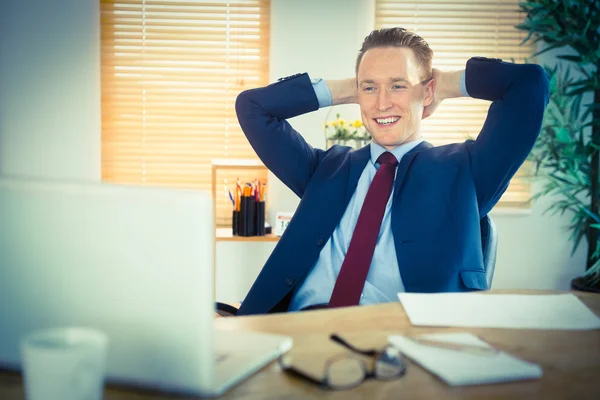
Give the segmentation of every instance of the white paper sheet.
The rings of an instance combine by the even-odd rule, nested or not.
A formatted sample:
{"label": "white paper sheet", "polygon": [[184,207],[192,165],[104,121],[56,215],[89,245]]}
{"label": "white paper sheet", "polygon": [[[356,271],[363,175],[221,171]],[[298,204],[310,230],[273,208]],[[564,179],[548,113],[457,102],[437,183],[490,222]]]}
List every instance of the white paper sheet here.
{"label": "white paper sheet", "polygon": [[[388,342],[396,347],[405,355],[424,368],[438,377],[451,386],[472,385],[540,378],[543,373],[542,368],[536,364],[521,360],[501,351],[492,355],[480,355],[435,347],[415,342],[404,336],[393,335],[388,337]],[[477,346],[490,347],[487,343],[469,333],[460,333],[429,334],[418,337],[453,343],[468,344]]]}
{"label": "white paper sheet", "polygon": [[399,293],[398,297],[412,324],[416,326],[452,326],[502,328],[527,329],[554,329],[577,330],[600,329],[600,319],[590,310],[574,294],[542,295],[486,294],[474,293],[440,293],[432,294],[410,293]]}

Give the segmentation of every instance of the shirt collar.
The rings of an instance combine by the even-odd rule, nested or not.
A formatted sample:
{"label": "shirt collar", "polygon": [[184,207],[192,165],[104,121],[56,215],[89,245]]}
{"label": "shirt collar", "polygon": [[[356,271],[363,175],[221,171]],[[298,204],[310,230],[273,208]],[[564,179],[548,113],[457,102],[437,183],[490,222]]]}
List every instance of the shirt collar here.
{"label": "shirt collar", "polygon": [[[390,151],[396,158],[400,162],[403,156],[424,141],[422,137],[421,138],[401,145],[397,147]],[[372,164],[375,165],[377,160],[380,155],[387,151],[386,149],[373,141],[372,140],[370,144],[371,160],[370,158]]]}

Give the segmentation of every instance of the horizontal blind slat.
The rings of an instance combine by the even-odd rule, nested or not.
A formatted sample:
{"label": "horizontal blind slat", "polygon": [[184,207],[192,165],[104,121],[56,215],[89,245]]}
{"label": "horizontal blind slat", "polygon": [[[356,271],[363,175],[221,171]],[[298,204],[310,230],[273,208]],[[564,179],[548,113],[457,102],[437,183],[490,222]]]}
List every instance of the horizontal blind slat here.
{"label": "horizontal blind slat", "polygon": [[[101,0],[102,164],[102,178],[111,182],[211,190],[211,161],[216,158],[257,159],[239,126],[234,107],[237,94],[243,90],[266,85],[268,81],[270,5],[268,0],[191,1],[146,0]],[[217,200],[216,221],[223,221],[232,216],[226,202]]]}

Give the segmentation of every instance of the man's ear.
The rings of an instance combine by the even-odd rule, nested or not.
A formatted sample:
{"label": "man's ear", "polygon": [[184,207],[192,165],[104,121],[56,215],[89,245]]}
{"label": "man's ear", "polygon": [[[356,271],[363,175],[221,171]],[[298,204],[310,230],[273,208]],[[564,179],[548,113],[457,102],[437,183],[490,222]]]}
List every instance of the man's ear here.
{"label": "man's ear", "polygon": [[423,103],[425,107],[430,105],[433,101],[434,99],[436,82],[434,78],[432,78],[425,84],[424,89],[424,99]]}

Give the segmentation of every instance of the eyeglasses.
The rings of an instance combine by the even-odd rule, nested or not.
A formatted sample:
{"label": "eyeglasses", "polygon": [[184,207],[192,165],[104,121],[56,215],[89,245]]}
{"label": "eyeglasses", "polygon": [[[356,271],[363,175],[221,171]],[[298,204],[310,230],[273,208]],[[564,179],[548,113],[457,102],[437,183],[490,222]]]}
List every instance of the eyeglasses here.
{"label": "eyeglasses", "polygon": [[358,386],[367,379],[388,380],[396,379],[405,375],[407,368],[406,363],[398,349],[389,345],[380,350],[362,350],[352,345],[337,334],[331,334],[330,339],[356,353],[370,357],[375,357],[374,363],[369,369],[366,362],[347,353],[339,354],[327,360],[325,365],[323,378],[319,380],[291,365],[291,357],[284,355],[279,358],[280,365],[285,372],[291,375],[299,377],[328,389],[339,390],[349,389]]}

